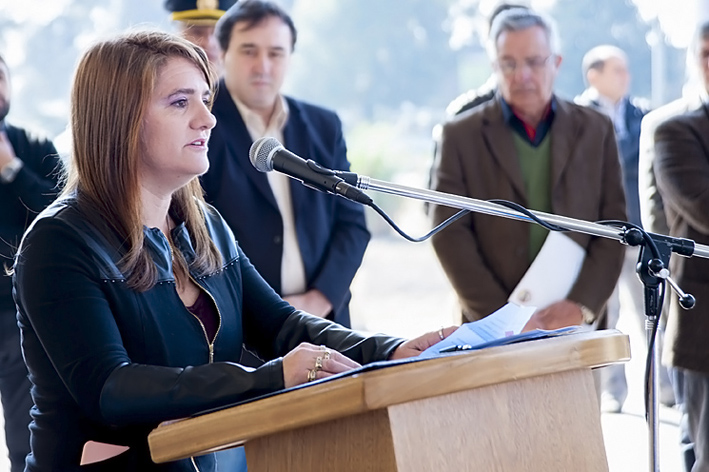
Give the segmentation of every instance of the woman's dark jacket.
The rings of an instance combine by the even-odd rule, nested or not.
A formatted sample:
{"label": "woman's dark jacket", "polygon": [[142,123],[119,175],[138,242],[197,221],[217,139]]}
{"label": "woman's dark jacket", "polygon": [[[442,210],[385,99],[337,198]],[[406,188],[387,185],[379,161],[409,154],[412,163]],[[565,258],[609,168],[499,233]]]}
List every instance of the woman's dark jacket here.
{"label": "woman's dark jacket", "polygon": [[[14,282],[24,353],[33,385],[32,452],[28,459],[28,471],[117,470],[194,470],[207,471],[216,470],[213,454],[161,465],[151,464],[146,435],[162,421],[175,419],[284,388],[282,357],[302,341],[327,345],[362,363],[387,358],[402,340],[384,336],[365,337],[321,319],[293,309],[266,284],[236,244],[228,227],[214,209],[205,206],[205,218],[209,233],[223,256],[223,266],[216,272],[205,275],[190,273],[195,282],[210,294],[219,310],[220,324],[213,345],[209,343],[200,321],[186,309],[175,289],[170,245],[160,229],[144,228],[145,244],[158,270],[158,284],[143,293],[130,289],[116,265],[122,255],[119,241],[111,241],[111,232],[91,223],[74,198],[55,202],[37,218],[25,237],[17,258]],[[115,458],[86,467],[78,467],[83,447],[88,440],[131,446],[128,451]],[[173,240],[188,262],[193,260],[194,253],[186,227],[182,223],[171,232]],[[270,361],[253,371],[238,365],[243,345]]]}

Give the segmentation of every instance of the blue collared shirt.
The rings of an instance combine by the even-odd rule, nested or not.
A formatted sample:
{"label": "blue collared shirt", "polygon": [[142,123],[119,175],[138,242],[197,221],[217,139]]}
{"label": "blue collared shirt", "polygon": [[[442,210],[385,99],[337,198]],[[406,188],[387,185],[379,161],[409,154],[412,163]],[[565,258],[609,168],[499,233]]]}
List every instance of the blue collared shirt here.
{"label": "blue collared shirt", "polygon": [[500,99],[504,120],[511,128],[534,147],[536,147],[544,140],[550,129],[556,112],[557,104],[555,97],[552,97],[548,110],[540,123],[530,136],[528,130],[529,126],[524,123],[514,112],[508,103],[501,96]]}

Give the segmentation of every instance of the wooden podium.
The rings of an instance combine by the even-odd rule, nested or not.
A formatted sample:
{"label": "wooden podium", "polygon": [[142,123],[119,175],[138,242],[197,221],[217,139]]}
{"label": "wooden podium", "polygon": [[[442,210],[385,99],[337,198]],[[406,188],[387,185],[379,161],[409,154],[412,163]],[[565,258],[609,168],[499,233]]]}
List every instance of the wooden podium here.
{"label": "wooden podium", "polygon": [[389,471],[423,472],[438,471],[608,471],[600,420],[598,397],[591,368],[630,360],[629,338],[615,329],[566,335],[393,366],[323,382],[201,416],[163,424],[151,432],[148,439],[153,460],[158,463],[202,454],[214,450],[245,444],[249,472],[306,471],[310,472]]}

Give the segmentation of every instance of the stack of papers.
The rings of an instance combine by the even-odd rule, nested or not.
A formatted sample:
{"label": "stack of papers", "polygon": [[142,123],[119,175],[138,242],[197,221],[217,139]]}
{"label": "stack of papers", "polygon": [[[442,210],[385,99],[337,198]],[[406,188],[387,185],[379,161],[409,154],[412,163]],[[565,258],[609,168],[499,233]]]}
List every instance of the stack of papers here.
{"label": "stack of papers", "polygon": [[509,303],[500,309],[488,316],[478,321],[464,324],[447,338],[432,346],[418,356],[423,358],[435,357],[448,353],[452,353],[534,339],[569,333],[579,330],[581,327],[573,326],[549,331],[540,329],[520,333],[536,309],[535,307],[524,307]]}

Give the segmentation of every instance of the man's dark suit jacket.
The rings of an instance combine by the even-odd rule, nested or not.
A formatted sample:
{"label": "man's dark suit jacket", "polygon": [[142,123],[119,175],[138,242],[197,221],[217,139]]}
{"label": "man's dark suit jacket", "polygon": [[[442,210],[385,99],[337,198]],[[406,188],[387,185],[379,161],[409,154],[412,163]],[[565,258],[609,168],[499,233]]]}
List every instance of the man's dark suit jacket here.
{"label": "man's dark suit jacket", "polygon": [[0,121],[0,131],[5,131],[15,153],[24,163],[13,182],[8,184],[0,183],[0,312],[12,314],[11,329],[16,329],[15,312],[15,305],[12,295],[12,284],[11,277],[5,275],[5,267],[11,265],[17,248],[26,229],[38,214],[56,198],[58,177],[61,170],[59,156],[52,142],[47,139],[35,135],[22,128],[16,127]]}
{"label": "man's dark suit jacket", "polygon": [[[253,142],[237,108],[222,79],[212,110],[217,119],[209,144],[210,169],[202,178],[207,201],[213,204],[231,227],[239,244],[266,281],[282,296],[281,275],[283,225],[278,207],[265,173],[258,172],[249,161],[249,151]],[[349,287],[360,265],[370,237],[362,207],[343,198],[319,192],[306,187],[296,180],[290,180],[290,186],[297,236],[305,270],[307,289],[318,289],[332,303],[334,321],[350,327],[348,303],[351,297]],[[349,164],[340,120],[334,112],[286,97],[289,111],[288,120],[284,130],[284,147],[305,159],[311,159],[330,169],[349,170]]]}
{"label": "man's dark suit jacket", "polygon": [[[625,97],[625,111],[623,119],[627,132],[624,136],[616,136],[620,159],[626,198],[628,221],[638,225],[642,224],[641,220],[639,190],[638,182],[639,174],[639,158],[641,123],[648,110],[641,100]],[[597,100],[591,99],[583,94],[574,101],[580,105],[589,106],[600,111],[601,105]]]}
{"label": "man's dark suit jacket", "polygon": [[[709,111],[706,104],[684,114],[670,118],[657,127],[655,134],[655,156],[654,169],[658,190],[661,195],[671,236],[691,239],[697,243],[705,245],[709,244]],[[673,299],[666,332],[663,359],[672,365],[709,375],[709,346],[706,341],[709,330],[709,259],[697,256],[689,258],[673,255],[670,261],[671,274],[683,290],[696,296],[696,307],[688,312],[679,307],[676,296],[671,291],[665,296]]]}
{"label": "man's dark suit jacket", "polygon": [[[586,221],[611,220],[625,220],[625,202],[613,125],[609,118],[591,109],[558,99],[555,116],[547,139],[551,139],[551,193],[552,213]],[[459,297],[466,320],[481,319],[504,305],[530,265],[529,251],[530,223],[472,212],[433,236],[433,246],[445,272]],[[436,164],[433,188],[439,191],[483,200],[504,199],[527,206],[526,190],[510,126],[505,122],[499,97],[460,115],[444,125],[439,160]],[[624,248],[618,241],[576,233],[568,234],[586,250],[586,256],[578,276],[567,298],[587,307],[596,314],[600,314],[615,285],[621,270]],[[437,224],[458,211],[449,207],[435,206],[432,223]]]}

